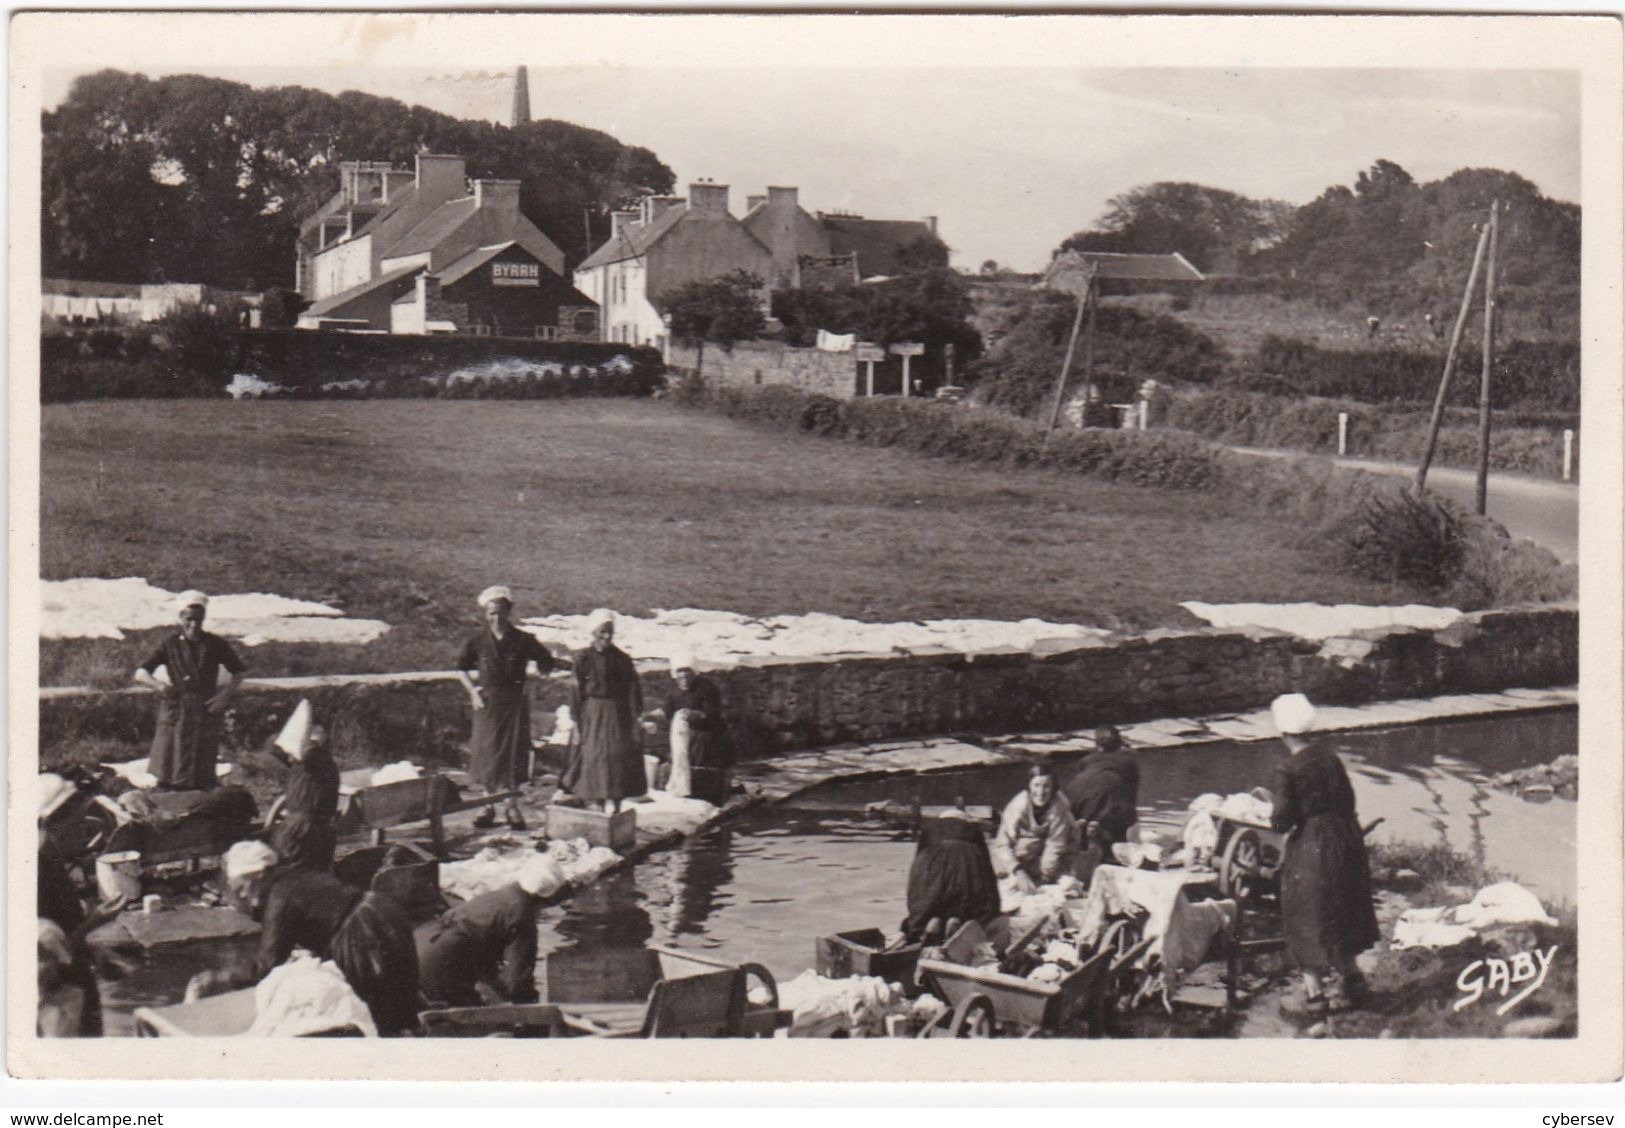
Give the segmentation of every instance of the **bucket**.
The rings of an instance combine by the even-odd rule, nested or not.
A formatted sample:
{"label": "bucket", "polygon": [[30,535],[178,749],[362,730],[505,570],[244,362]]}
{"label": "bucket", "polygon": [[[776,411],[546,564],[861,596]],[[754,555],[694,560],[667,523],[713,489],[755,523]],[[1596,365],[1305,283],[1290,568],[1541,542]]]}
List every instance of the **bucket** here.
{"label": "bucket", "polygon": [[141,854],[135,850],[99,855],[96,866],[98,892],[103,901],[121,897],[139,899],[142,891],[141,874]]}

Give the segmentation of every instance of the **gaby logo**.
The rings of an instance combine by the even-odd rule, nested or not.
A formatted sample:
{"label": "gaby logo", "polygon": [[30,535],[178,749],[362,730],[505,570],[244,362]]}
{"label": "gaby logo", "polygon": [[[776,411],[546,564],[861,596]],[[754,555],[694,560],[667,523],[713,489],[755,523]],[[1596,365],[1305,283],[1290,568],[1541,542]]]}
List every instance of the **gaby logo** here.
{"label": "gaby logo", "polygon": [[[1494,958],[1473,961],[1463,969],[1457,980],[1457,987],[1465,996],[1455,1002],[1453,1010],[1457,1012],[1476,1003],[1487,994],[1497,993],[1504,1000],[1496,1009],[1496,1015],[1505,1015],[1531,995],[1543,984],[1558,949],[1557,944],[1548,949],[1517,953],[1509,960]],[[1513,995],[1514,986],[1527,983]]]}

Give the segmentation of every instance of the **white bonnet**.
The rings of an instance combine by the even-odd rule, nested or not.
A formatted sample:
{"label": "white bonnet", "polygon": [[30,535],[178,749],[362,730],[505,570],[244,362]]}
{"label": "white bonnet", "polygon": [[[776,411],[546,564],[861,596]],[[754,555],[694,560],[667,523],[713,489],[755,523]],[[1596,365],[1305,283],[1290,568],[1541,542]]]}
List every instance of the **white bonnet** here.
{"label": "white bonnet", "polygon": [[692,671],[696,669],[696,659],[694,653],[690,650],[685,648],[672,652],[669,657],[669,670],[674,674],[679,670],[686,669]]}
{"label": "white bonnet", "polygon": [[174,607],[177,612],[192,606],[207,607],[209,601],[207,596],[203,593],[194,589],[183,592],[175,598]]}
{"label": "white bonnet", "polygon": [[508,587],[499,585],[492,585],[483,590],[478,597],[477,603],[482,609],[492,602],[498,600],[503,600],[512,603],[513,599],[511,591]]}
{"label": "white bonnet", "polygon": [[223,856],[223,868],[227,881],[261,872],[275,866],[279,860],[277,853],[269,846],[261,842],[249,840],[235,843]]}
{"label": "white bonnet", "polygon": [[1306,696],[1300,693],[1280,695],[1271,703],[1271,712],[1275,726],[1280,733],[1288,735],[1296,735],[1308,732],[1314,728],[1316,716],[1315,708]]}
{"label": "white bonnet", "polygon": [[588,617],[587,622],[588,633],[595,632],[605,624],[614,624],[616,619],[615,613],[611,610],[603,608],[595,609]]}

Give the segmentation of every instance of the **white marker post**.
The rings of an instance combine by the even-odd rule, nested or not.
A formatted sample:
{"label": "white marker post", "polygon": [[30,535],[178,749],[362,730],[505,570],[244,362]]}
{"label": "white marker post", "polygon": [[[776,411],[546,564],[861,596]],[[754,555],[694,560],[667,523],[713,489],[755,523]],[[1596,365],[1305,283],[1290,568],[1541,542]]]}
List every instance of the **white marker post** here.
{"label": "white marker post", "polygon": [[873,397],[875,393],[875,377],[874,364],[885,359],[885,352],[881,347],[871,344],[861,343],[856,346],[855,352],[857,359],[866,365],[866,396]]}
{"label": "white marker post", "polygon": [[910,374],[910,357],[923,355],[925,348],[923,343],[911,342],[901,342],[890,345],[889,352],[902,358],[902,395],[906,398],[911,395]]}
{"label": "white marker post", "polygon": [[1148,401],[1142,398],[1138,403],[1138,430],[1143,431],[1148,430]]}
{"label": "white marker post", "polygon": [[1562,476],[1564,481],[1572,481],[1573,444],[1575,433],[1572,429],[1564,429],[1563,434],[1563,465]]}
{"label": "white marker post", "polygon": [[1346,454],[1348,421],[1349,417],[1347,412],[1339,412],[1338,421],[1338,453],[1340,457]]}

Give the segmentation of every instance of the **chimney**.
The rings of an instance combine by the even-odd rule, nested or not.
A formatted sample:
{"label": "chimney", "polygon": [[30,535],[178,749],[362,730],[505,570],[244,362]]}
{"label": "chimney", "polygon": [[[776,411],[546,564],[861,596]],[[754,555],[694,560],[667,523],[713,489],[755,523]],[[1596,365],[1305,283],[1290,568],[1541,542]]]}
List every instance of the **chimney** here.
{"label": "chimney", "polygon": [[681,206],[684,202],[683,197],[671,196],[649,196],[643,198],[640,203],[640,223],[651,224],[672,207]]}
{"label": "chimney", "polygon": [[770,206],[791,208],[799,206],[798,201],[799,192],[797,187],[781,187],[769,186],[768,193]]}
{"label": "chimney", "polygon": [[705,182],[691,183],[689,190],[689,203],[691,211],[699,216],[707,218],[721,218],[728,215],[728,205],[729,189],[727,185]]}
{"label": "chimney", "polygon": [[924,222],[934,237],[937,233],[937,221],[938,217],[934,216],[926,216]]}
{"label": "chimney", "polygon": [[518,217],[521,182],[517,180],[478,179],[474,181],[475,211],[485,211],[500,218],[514,218]]}
{"label": "chimney", "polygon": [[611,220],[611,238],[617,237],[625,227],[638,223],[640,216],[639,211],[633,210],[612,211]]}
{"label": "chimney", "polygon": [[750,213],[766,203],[767,203],[768,197],[764,195],[749,195],[747,199],[746,214]]}
{"label": "chimney", "polygon": [[419,202],[431,208],[466,194],[465,178],[466,174],[464,158],[460,156],[429,154],[419,154],[416,159],[416,182]]}

